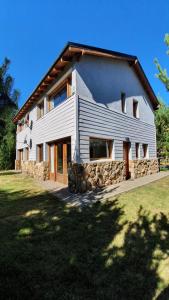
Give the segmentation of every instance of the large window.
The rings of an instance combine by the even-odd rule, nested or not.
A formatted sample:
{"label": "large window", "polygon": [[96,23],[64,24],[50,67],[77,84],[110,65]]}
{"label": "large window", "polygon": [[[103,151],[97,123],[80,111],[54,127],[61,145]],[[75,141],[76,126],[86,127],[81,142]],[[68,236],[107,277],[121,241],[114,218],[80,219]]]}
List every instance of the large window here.
{"label": "large window", "polygon": [[148,145],[146,144],[144,144],[142,145],[143,149],[143,158],[148,158]]}
{"label": "large window", "polygon": [[44,116],[44,101],[41,101],[37,106],[37,119],[38,119]]}
{"label": "large window", "polygon": [[39,144],[38,146],[37,144],[37,161],[39,162],[43,161],[43,144]]}
{"label": "large window", "polygon": [[48,109],[51,110],[51,109],[56,107],[63,102],[69,97],[71,96],[71,77],[69,78],[67,78],[62,84],[58,86],[54,92],[49,97],[49,105]]}
{"label": "large window", "polygon": [[58,105],[66,100],[67,96],[67,90],[66,86],[62,88],[56,95],[52,97],[53,103],[53,107],[59,106]]}
{"label": "large window", "polygon": [[108,140],[92,138],[90,138],[90,159],[93,160],[108,158],[110,158],[112,150],[112,141]]}

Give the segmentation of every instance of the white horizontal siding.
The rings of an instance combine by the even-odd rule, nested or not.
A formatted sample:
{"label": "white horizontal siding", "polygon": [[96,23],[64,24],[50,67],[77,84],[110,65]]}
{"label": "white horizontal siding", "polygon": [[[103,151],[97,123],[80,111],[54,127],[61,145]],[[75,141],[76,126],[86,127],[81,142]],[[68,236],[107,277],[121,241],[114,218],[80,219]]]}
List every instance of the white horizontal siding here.
{"label": "white horizontal siding", "polygon": [[[73,96],[52,110],[44,115],[43,117],[38,120],[37,119],[36,107],[30,113],[30,120],[33,120],[33,128],[31,131],[28,127],[21,132],[17,134],[17,149],[24,148],[25,146],[23,143],[25,137],[27,136],[28,143],[32,138],[32,149],[30,149],[29,156],[30,160],[36,160],[36,145],[38,144],[45,143],[59,139],[67,137],[71,137],[72,145],[72,151],[74,151],[75,145],[75,107],[76,109],[75,102],[75,97]],[[75,155],[72,153],[72,157]]]}
{"label": "white horizontal siding", "polygon": [[83,99],[79,99],[79,127],[80,149],[80,159],[83,161],[89,161],[89,137],[107,138],[114,140],[114,156],[117,161],[123,159],[123,142],[129,137],[131,144],[131,159],[135,159],[135,143],[145,144],[149,144],[149,157],[152,158],[156,157],[156,135],[155,126],[139,120],[129,116],[109,109],[89,101]]}

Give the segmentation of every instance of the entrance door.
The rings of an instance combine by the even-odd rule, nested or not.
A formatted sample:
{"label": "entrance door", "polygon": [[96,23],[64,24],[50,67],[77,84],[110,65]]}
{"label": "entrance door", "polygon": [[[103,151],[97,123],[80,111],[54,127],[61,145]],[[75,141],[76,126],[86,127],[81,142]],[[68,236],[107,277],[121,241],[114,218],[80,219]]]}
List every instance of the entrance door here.
{"label": "entrance door", "polygon": [[129,159],[130,143],[128,142],[123,142],[123,158],[125,162],[126,178],[127,179],[131,178],[130,177],[129,164]]}
{"label": "entrance door", "polygon": [[62,140],[49,145],[49,149],[50,157],[49,155],[50,171],[50,179],[53,180],[66,184],[68,183],[68,164],[71,160],[71,143],[68,141],[70,140]]}
{"label": "entrance door", "polygon": [[49,147],[49,170],[50,168],[49,174],[49,178],[52,180],[56,179],[55,178],[55,144],[50,144]]}

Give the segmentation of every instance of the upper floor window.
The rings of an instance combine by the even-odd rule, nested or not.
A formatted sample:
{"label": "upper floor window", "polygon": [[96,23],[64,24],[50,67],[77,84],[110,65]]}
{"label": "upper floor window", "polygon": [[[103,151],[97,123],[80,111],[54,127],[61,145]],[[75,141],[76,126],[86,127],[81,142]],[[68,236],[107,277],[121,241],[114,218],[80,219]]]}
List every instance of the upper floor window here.
{"label": "upper floor window", "polygon": [[62,88],[57,94],[53,96],[52,101],[53,99],[53,106],[54,108],[60,104],[61,103],[65,101],[67,97],[67,90],[66,86]]}
{"label": "upper floor window", "polygon": [[93,160],[108,158],[112,157],[111,156],[112,150],[112,142],[111,140],[107,140],[94,138],[90,138],[90,159]]}
{"label": "upper floor window", "polygon": [[138,101],[134,100],[133,101],[133,117],[138,118],[139,118],[139,114],[138,105]]}
{"label": "upper floor window", "polygon": [[38,119],[44,116],[44,100],[40,102],[37,106],[37,119]]}
{"label": "upper floor window", "polygon": [[56,107],[63,102],[69,97],[71,96],[71,78],[68,78],[67,80],[58,87],[56,89],[49,98],[49,110],[51,110],[51,109]]}
{"label": "upper floor window", "polygon": [[24,122],[25,124],[24,119],[23,119],[19,121],[17,125],[17,132],[21,132],[24,128]]}
{"label": "upper floor window", "polygon": [[148,145],[146,144],[144,144],[142,145],[143,149],[143,158],[148,158]]}
{"label": "upper floor window", "polygon": [[28,126],[29,126],[29,113],[27,113],[25,117],[25,125]]}
{"label": "upper floor window", "polygon": [[126,94],[125,93],[121,93],[121,109],[123,113],[126,113]]}

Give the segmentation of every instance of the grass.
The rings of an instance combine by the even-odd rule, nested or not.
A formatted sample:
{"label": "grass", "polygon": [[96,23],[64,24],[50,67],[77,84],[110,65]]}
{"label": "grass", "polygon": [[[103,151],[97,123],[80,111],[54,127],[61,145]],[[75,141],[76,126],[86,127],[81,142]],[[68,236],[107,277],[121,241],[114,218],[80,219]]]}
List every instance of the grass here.
{"label": "grass", "polygon": [[83,208],[73,207],[58,200],[37,185],[33,179],[22,176],[24,175],[5,172],[0,174],[0,299],[25,299],[88,300],[148,300],[152,299],[165,300],[169,299],[169,176],[158,181],[111,199],[103,203],[97,203],[92,206]]}

